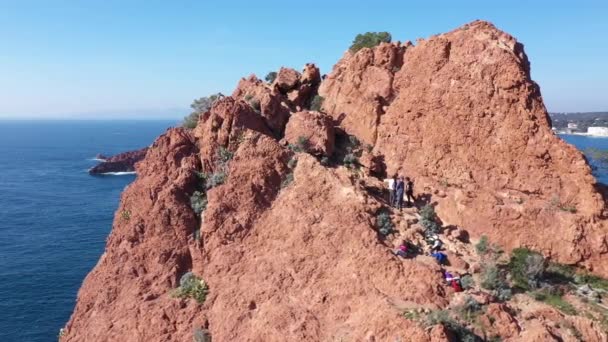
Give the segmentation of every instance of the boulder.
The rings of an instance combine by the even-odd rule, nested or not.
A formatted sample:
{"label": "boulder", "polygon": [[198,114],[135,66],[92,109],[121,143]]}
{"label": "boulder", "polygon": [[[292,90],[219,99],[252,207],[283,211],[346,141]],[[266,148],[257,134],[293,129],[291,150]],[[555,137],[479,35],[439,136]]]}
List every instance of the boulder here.
{"label": "boulder", "polygon": [[286,93],[296,88],[300,82],[301,74],[295,70],[290,68],[281,67],[273,84],[277,86],[281,91],[281,92]]}
{"label": "boulder", "polygon": [[335,134],[332,118],[320,112],[306,111],[293,113],[286,127],[284,140],[291,144],[297,144],[299,139],[305,139],[307,142],[307,152],[319,156],[329,156],[333,153],[335,140]]}

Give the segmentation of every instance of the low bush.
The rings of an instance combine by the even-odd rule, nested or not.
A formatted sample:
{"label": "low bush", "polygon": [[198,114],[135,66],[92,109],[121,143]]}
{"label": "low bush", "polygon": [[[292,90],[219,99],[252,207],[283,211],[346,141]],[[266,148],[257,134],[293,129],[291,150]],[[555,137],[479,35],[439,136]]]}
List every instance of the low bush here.
{"label": "low bush", "polygon": [[293,173],[288,173],[290,174],[287,174],[281,183],[281,188],[285,188],[286,187],[292,183],[294,179],[294,177]]}
{"label": "low bush", "polygon": [[422,322],[426,327],[430,327],[434,325],[442,325],[455,334],[459,341],[466,342],[472,342],[483,341],[480,337],[476,335],[470,330],[449,316],[449,312],[445,310],[437,310],[429,312]]}
{"label": "low bush", "polygon": [[388,212],[383,212],[379,213],[376,217],[376,229],[377,227],[379,233],[384,236],[387,236],[392,233],[394,229],[394,225]]}
{"label": "low bush", "polygon": [[296,142],[288,145],[288,148],[295,153],[303,152],[307,152],[309,148],[310,144],[309,139],[303,136],[299,136],[301,137],[298,137]]}
{"label": "low bush", "polygon": [[537,300],[545,303],[554,307],[555,308],[568,315],[576,315],[577,313],[576,309],[568,302],[563,299],[561,291],[556,290],[552,287],[548,287],[541,290],[532,293],[532,297]]}
{"label": "low bush", "polygon": [[297,158],[293,157],[288,161],[287,166],[288,168],[294,170],[297,165]]}
{"label": "low bush", "polygon": [[353,41],[351,46],[350,46],[349,50],[354,53],[358,51],[363,48],[372,48],[378,45],[383,42],[387,42],[387,43],[391,42],[392,38],[390,33],[386,32],[367,32],[363,34],[358,34]]}
{"label": "low bush", "polygon": [[269,72],[265,77],[265,80],[269,83],[273,83],[278,75],[277,72],[271,71],[273,72]]}
{"label": "low bush", "polygon": [[312,100],[311,102],[310,109],[314,111],[321,111],[324,100],[324,98],[323,97],[319,95],[315,95]]}
{"label": "low bush", "polygon": [[128,210],[125,209],[121,211],[121,218],[126,221],[129,221],[131,217],[131,212]]}
{"label": "low bush", "polygon": [[420,223],[425,230],[435,233],[436,234],[441,232],[441,226],[437,222],[437,216],[433,206],[429,204],[420,209],[420,214],[421,218]]}
{"label": "low bush", "polygon": [[183,127],[192,129],[195,128],[198,122],[200,114],[205,112],[209,110],[212,106],[214,102],[220,98],[221,94],[217,93],[206,97],[202,97],[198,99],[195,99],[191,105],[193,112],[184,118],[182,125]]}
{"label": "low bush", "polygon": [[506,276],[504,272],[500,270],[498,266],[493,263],[488,264],[482,264],[481,275],[480,283],[481,287],[487,290],[491,290],[493,295],[500,301],[505,301],[509,300],[512,296],[512,292],[506,280]]}
{"label": "low bush", "polygon": [[320,163],[320,164],[324,166],[328,166],[330,163],[329,157],[325,156],[321,158]]}
{"label": "low bush", "polygon": [[204,303],[208,290],[207,284],[201,279],[195,275],[191,272],[186,272],[180,279],[180,286],[174,291],[173,296],[180,298],[191,298],[195,299],[199,303]]}
{"label": "low bush", "polygon": [[216,156],[217,162],[222,163],[220,164],[224,165],[233,158],[234,154],[233,152],[222,146],[221,146],[217,149],[216,154]]}
{"label": "low bush", "polygon": [[494,264],[483,264],[481,270],[480,278],[480,283],[481,287],[487,290],[496,290],[504,286],[504,280],[498,267]]}
{"label": "low bush", "polygon": [[194,342],[212,342],[211,336],[208,330],[199,328],[195,328],[193,334],[193,338]]}
{"label": "low bush", "polygon": [[359,164],[359,161],[356,155],[351,153],[347,154],[346,154],[343,160],[344,165],[348,168],[353,169],[353,168],[357,168]]}
{"label": "low bush", "polygon": [[488,240],[487,236],[483,235],[482,235],[479,241],[475,246],[475,248],[477,252],[478,255],[485,255],[488,251],[489,246],[488,244]]}
{"label": "low bush", "polygon": [[470,275],[463,275],[465,276],[461,277],[460,282],[463,289],[470,289],[474,288],[475,284],[475,282],[472,276]]}
{"label": "low bush", "polygon": [[464,302],[460,305],[455,307],[454,309],[459,316],[463,319],[468,322],[472,322],[483,306],[478,302],[471,296],[466,296]]}
{"label": "low bush", "polygon": [[219,171],[210,175],[206,180],[206,189],[209,190],[224,183],[227,177],[227,174],[223,171]]}
{"label": "low bush", "polygon": [[190,198],[190,205],[194,212],[197,216],[200,216],[202,212],[206,209],[207,204],[207,200],[206,195],[204,192],[200,191],[195,191]]}
{"label": "low bush", "polygon": [[517,248],[512,251],[510,261],[508,265],[510,273],[512,277],[515,286],[524,290],[528,290],[538,288],[539,283],[542,278],[546,265],[544,257],[538,253],[526,248]]}

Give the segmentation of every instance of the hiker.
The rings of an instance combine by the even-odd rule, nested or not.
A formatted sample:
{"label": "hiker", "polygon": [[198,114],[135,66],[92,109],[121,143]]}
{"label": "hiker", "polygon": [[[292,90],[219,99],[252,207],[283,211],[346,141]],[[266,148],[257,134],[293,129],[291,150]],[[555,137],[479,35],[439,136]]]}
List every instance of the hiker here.
{"label": "hiker", "polygon": [[453,288],[455,292],[462,292],[463,290],[461,285],[460,282],[459,278],[455,279],[453,279],[450,284],[452,288]]}
{"label": "hiker", "polygon": [[396,207],[400,210],[402,210],[403,204],[403,198],[405,186],[403,176],[400,176],[395,185],[395,197]]}
{"label": "hiker", "polygon": [[394,254],[403,258],[407,258],[408,256],[408,245],[406,240],[403,240],[401,244],[398,248],[394,253]]}
{"label": "hiker", "polygon": [[443,253],[439,252],[434,252],[429,255],[436,259],[437,262],[441,265],[443,265],[447,263],[447,255]]}
{"label": "hiker", "polygon": [[414,202],[413,189],[413,182],[409,177],[405,177],[405,194],[408,208],[412,206]]}
{"label": "hiker", "polygon": [[391,178],[385,179],[384,182],[388,184],[389,196],[389,204],[392,208],[393,207],[395,202],[395,187],[397,179],[397,175],[396,174]]}
{"label": "hiker", "polygon": [[443,244],[441,240],[437,237],[435,235],[435,238],[432,244],[431,248],[431,252],[438,252],[440,251]]}

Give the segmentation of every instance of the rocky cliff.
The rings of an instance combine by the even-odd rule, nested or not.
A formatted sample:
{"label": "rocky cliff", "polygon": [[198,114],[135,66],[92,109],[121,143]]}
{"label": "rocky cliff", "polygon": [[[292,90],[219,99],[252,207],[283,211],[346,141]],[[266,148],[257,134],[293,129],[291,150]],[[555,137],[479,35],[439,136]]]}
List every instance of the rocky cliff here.
{"label": "rocky cliff", "polygon": [[[77,304],[61,341],[175,341],[206,340],[211,336],[214,341],[450,341],[462,336],[446,323],[426,329],[402,313],[412,308],[426,312],[451,306],[458,297],[443,283],[439,265],[423,256],[403,260],[390,253],[394,243],[419,231],[414,209],[401,213],[387,209],[379,177],[397,172],[413,176],[419,201],[434,203],[444,226],[468,230],[473,240],[484,234],[507,250],[525,244],[558,261],[585,267],[607,276],[605,205],[583,156],[552,134],[538,86],[530,80],[530,66],[519,42],[486,22],[473,22],[454,31],[412,44],[391,43],[346,54],[322,84],[317,67],[309,63],[302,72],[283,68],[271,85],[252,76],[241,80],[233,95],[216,101],[194,130],[170,129],[151,145],[144,160],[136,165],[138,176],[122,195],[105,252],[80,289]],[[520,309],[516,314],[513,303],[501,303],[481,293],[478,298],[488,306],[478,336],[499,336],[513,340],[569,340],[566,323],[589,341],[606,339],[597,324],[588,318],[566,316],[558,311],[519,300]],[[204,303],[171,295],[188,270],[205,280],[209,290]],[[465,260],[471,246],[456,240],[448,244],[453,268],[474,272]],[[395,233],[386,237],[378,231],[379,214],[388,213],[395,223]],[[307,110],[317,92],[325,98],[322,112]],[[356,148],[360,161],[346,161]]]}
{"label": "rocky cliff", "polygon": [[131,151],[118,154],[111,157],[106,157],[102,155],[97,155],[96,158],[102,162],[88,170],[91,175],[119,172],[131,172],[135,171],[135,164],[140,161],[143,160],[148,149],[147,147],[139,150]]}

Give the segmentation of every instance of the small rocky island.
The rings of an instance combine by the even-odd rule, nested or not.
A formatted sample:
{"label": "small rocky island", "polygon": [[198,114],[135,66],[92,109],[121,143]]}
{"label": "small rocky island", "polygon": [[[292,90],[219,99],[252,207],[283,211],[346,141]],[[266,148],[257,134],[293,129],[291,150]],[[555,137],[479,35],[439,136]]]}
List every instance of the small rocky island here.
{"label": "small rocky island", "polygon": [[121,153],[110,157],[100,154],[98,154],[96,158],[103,161],[89,170],[89,174],[94,175],[99,175],[108,173],[123,172],[135,172],[135,164],[144,158],[148,149],[147,147],[143,148],[143,149]]}

